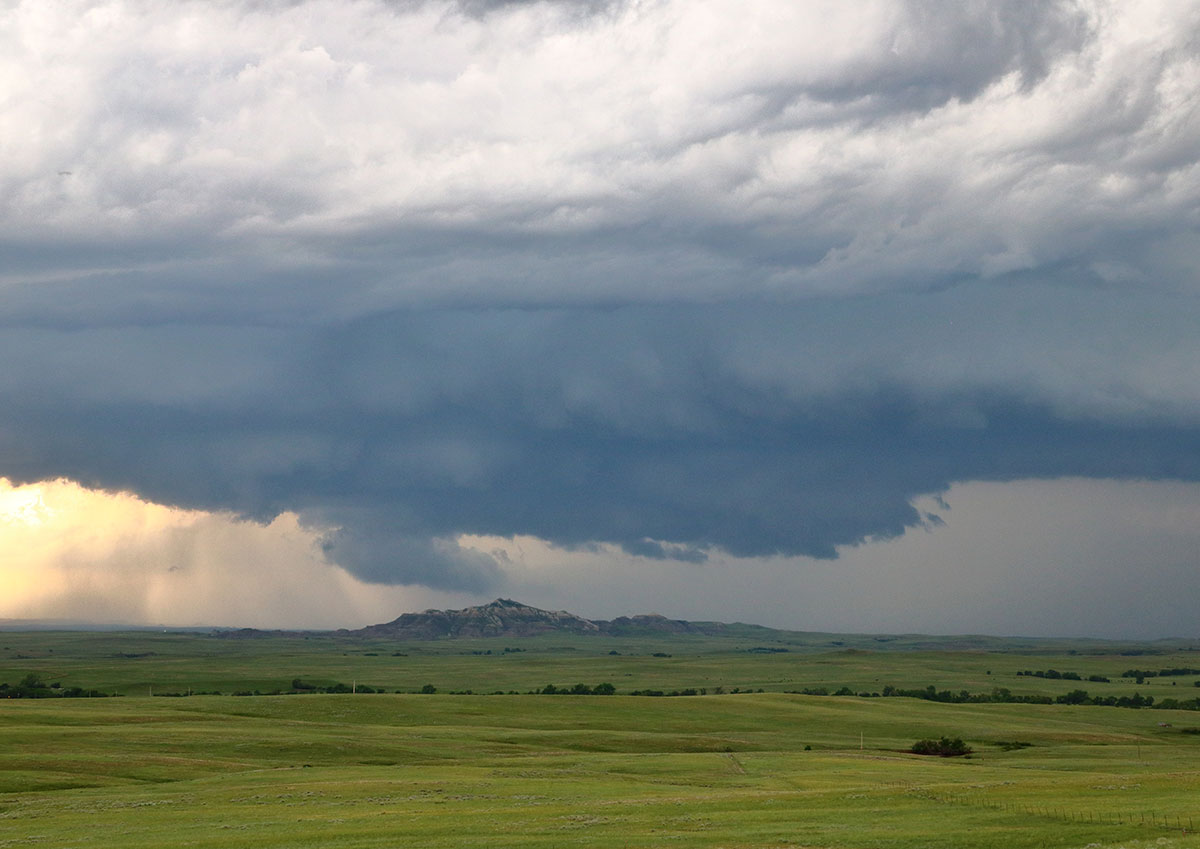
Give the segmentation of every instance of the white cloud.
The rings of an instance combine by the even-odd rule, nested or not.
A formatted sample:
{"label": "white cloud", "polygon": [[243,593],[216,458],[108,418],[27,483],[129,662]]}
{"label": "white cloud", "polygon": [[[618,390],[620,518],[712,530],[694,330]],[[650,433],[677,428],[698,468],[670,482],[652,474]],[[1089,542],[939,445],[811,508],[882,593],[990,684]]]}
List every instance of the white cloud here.
{"label": "white cloud", "polygon": [[[681,277],[720,254],[741,273],[724,276],[717,292],[811,292],[928,284],[930,277],[994,274],[1070,261],[1149,228],[1194,228],[1200,182],[1195,153],[1200,136],[1200,68],[1191,46],[1200,28],[1200,8],[1185,3],[1089,3],[1073,7],[979,9],[896,4],[628,2],[585,13],[572,4],[511,4],[481,16],[462,15],[452,3],[304,2],[286,4],[75,2],[20,3],[4,11],[0,74],[0,225],[8,239],[56,239],[62,255],[113,238],[149,263],[147,238],[192,239],[284,267],[300,256],[355,263],[354,236],[378,232],[385,243],[421,227],[550,238],[605,233],[613,228],[654,227],[665,244],[638,260],[623,246],[626,274],[597,274],[546,285],[560,270],[553,245],[537,243],[500,290],[484,269],[443,255],[428,278],[405,274],[377,282],[428,298],[447,286],[479,297],[567,299],[575,295],[662,296],[643,282],[672,250],[684,251]],[[670,289],[671,297],[710,296],[713,282],[702,279]],[[706,236],[712,229],[738,228],[738,247],[717,248]]]}

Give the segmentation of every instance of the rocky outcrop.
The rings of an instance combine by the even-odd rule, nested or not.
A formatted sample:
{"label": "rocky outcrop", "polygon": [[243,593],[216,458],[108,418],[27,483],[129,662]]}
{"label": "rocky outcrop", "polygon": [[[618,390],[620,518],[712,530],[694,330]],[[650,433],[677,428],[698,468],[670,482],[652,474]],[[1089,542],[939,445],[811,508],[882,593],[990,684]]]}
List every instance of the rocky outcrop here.
{"label": "rocky outcrop", "polygon": [[673,620],[658,614],[644,614],[640,615],[619,617],[610,621],[599,621],[595,623],[602,633],[618,636],[673,633],[674,634],[719,634],[728,631],[728,626],[718,622],[691,622],[684,620]]}
{"label": "rocky outcrop", "polygon": [[[353,630],[339,629],[337,635],[354,637],[420,640],[455,638],[525,637],[553,633],[583,635],[644,636],[667,634],[694,634],[717,635],[729,632],[730,626],[717,622],[693,622],[669,619],[659,614],[624,616],[611,620],[590,620],[566,611],[548,611],[508,599],[497,599],[488,604],[456,610],[428,610],[418,613],[405,613],[393,621]],[[213,635],[229,639],[245,639],[275,636],[298,637],[325,632],[265,631],[245,629],[215,631]]]}
{"label": "rocky outcrop", "polygon": [[497,599],[489,604],[457,610],[428,610],[421,613],[406,613],[391,622],[371,626],[347,633],[359,636],[410,639],[465,638],[480,637],[524,637],[547,633],[601,634],[600,624],[565,611],[547,611],[507,599]]}

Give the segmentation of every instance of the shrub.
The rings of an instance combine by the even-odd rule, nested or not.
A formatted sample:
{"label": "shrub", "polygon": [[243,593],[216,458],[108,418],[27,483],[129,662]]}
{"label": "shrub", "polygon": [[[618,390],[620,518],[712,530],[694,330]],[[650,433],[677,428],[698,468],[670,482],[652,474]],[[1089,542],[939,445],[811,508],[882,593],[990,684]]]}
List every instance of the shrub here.
{"label": "shrub", "polygon": [[1057,704],[1080,705],[1085,704],[1089,702],[1089,696],[1087,692],[1081,689],[1076,689],[1065,694],[1059,695],[1055,700]]}
{"label": "shrub", "polygon": [[926,739],[920,740],[913,744],[910,750],[913,754],[938,756],[943,757],[962,756],[971,754],[973,750],[960,738],[951,739],[943,736],[938,740]]}

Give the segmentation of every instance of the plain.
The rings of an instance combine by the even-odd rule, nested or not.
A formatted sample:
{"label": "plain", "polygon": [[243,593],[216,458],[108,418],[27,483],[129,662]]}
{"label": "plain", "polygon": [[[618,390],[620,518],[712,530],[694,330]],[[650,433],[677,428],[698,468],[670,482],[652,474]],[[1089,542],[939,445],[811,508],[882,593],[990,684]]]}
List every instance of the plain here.
{"label": "plain", "polygon": [[[1200,773],[1200,712],[1064,704],[958,703],[870,695],[887,688],[1057,696],[1082,688],[1097,694],[1194,698],[1197,674],[1157,675],[1200,665],[1190,643],[1114,644],[950,638],[764,634],[752,631],[723,637],[540,638],[394,643],[312,635],[236,638],[174,633],[9,632],[1,634],[0,681],[12,684],[31,674],[49,683],[123,693],[123,697],[0,700],[0,846],[107,847],[388,847],[399,845],[438,847],[1067,847],[1200,846],[1192,831]],[[907,752],[916,739],[961,736],[974,751],[969,758],[927,758]],[[546,695],[539,691],[610,682],[617,695]],[[286,693],[297,682],[321,688],[345,683],[356,693]],[[1154,672],[1139,683],[1122,672]],[[697,695],[633,696],[643,691]],[[803,695],[802,690],[854,695]]]}

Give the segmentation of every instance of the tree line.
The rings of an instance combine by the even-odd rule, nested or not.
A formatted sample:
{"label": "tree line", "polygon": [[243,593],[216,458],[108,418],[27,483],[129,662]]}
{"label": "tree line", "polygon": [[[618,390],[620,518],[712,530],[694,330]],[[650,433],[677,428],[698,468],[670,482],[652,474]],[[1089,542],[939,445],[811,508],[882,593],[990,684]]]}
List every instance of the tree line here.
{"label": "tree line", "polygon": [[990,703],[1053,704],[1107,706],[1138,709],[1143,708],[1200,711],[1200,697],[1189,699],[1164,698],[1157,702],[1153,696],[1143,696],[1136,692],[1131,696],[1110,696],[1093,695],[1079,688],[1057,696],[1012,693],[1008,688],[998,687],[987,693],[972,693],[965,689],[957,691],[939,690],[932,685],[922,688],[908,689],[888,685],[878,692],[856,692],[845,686],[831,693],[827,688],[811,688],[790,692],[798,694],[818,696],[856,696],[864,698],[881,697],[906,697],[944,703]]}
{"label": "tree line", "polygon": [[94,689],[86,689],[79,687],[64,687],[58,682],[46,684],[37,673],[30,673],[25,676],[15,685],[0,682],[0,698],[9,699],[68,698],[86,698],[107,697],[111,695]]}

